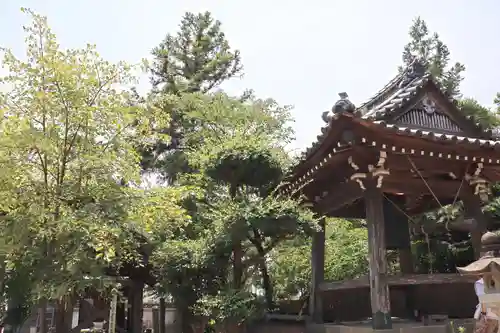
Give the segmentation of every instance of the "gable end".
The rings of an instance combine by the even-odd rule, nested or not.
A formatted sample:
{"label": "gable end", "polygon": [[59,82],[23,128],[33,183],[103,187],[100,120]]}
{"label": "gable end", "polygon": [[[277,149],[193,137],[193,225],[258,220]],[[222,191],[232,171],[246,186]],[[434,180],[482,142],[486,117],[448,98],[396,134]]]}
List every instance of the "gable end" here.
{"label": "gable end", "polygon": [[438,105],[431,99],[425,97],[408,110],[400,115],[394,120],[396,124],[400,124],[418,128],[432,129],[445,132],[460,133],[464,132],[459,125],[440,109]]}

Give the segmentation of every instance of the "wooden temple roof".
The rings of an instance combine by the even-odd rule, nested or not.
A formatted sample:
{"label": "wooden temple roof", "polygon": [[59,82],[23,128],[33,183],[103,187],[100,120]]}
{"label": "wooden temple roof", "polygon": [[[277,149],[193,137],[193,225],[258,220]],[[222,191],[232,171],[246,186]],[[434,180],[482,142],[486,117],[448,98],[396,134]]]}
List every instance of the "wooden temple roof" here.
{"label": "wooden temple roof", "polygon": [[[393,79],[381,90],[357,109],[344,92],[331,111],[323,113],[323,119],[326,123],[316,141],[302,154],[301,159],[281,186],[281,191],[294,195],[301,194],[320,205],[328,197],[348,197],[346,191],[358,191],[353,184],[352,175],[362,169],[376,165],[381,153],[386,157],[389,174],[384,180],[384,192],[394,193],[427,192],[425,185],[431,184],[443,202],[454,197],[456,190],[460,191],[462,179],[476,173],[488,183],[500,181],[500,142],[494,132],[483,128],[459,109],[458,103],[447,95],[424,69],[420,62],[416,61]],[[420,178],[426,178],[429,184],[424,184]]]}

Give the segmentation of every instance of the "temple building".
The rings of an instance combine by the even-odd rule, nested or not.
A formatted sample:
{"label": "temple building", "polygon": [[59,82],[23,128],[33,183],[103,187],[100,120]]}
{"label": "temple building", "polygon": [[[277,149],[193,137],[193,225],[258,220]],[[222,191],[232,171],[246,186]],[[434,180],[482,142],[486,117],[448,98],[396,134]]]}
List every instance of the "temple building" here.
{"label": "temple building", "polygon": [[[415,60],[369,100],[357,107],[350,101],[346,93],[340,94],[340,99],[331,110],[322,114],[325,124],[316,140],[303,154],[301,159],[282,186],[282,191],[293,196],[304,196],[317,214],[323,216],[367,219],[370,276],[352,281],[330,282],[324,280],[324,231],[314,234],[312,252],[312,287],[309,306],[309,314],[313,324],[338,323],[371,318],[372,329],[391,329],[396,320],[418,316],[471,317],[477,302],[472,283],[475,277],[452,274],[414,274],[410,243],[410,233],[412,216],[459,202],[463,203],[475,256],[479,257],[481,236],[487,229],[488,221],[481,208],[491,197],[490,184],[500,181],[500,142],[493,131],[485,129],[463,113],[456,101],[444,92],[419,61]],[[386,253],[388,249],[398,251],[401,274],[394,276],[388,274]]]}

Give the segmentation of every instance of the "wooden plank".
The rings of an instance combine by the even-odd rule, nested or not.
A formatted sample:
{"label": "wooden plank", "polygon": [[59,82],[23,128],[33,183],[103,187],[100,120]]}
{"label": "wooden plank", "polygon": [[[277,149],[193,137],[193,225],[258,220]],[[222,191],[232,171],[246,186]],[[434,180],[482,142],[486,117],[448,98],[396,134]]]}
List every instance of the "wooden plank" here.
{"label": "wooden plank", "polygon": [[[448,273],[449,274],[441,273],[434,274],[411,274],[386,276],[387,284],[392,287],[399,286],[430,284],[439,284],[462,283],[474,283],[477,279],[477,277]],[[370,285],[368,275],[360,278],[344,281],[326,281],[320,285],[320,291],[330,291],[351,289],[360,288],[368,288]]]}
{"label": "wooden plank", "polygon": [[291,321],[303,321],[309,317],[307,315],[299,314],[288,314],[270,313],[266,313],[265,316],[266,320],[272,320]]}
{"label": "wooden plank", "polygon": [[452,163],[447,159],[439,158],[435,156],[420,156],[413,154],[395,152],[391,152],[387,161],[387,167],[391,170],[404,170],[408,171],[413,168],[413,167],[408,158],[410,158],[414,165],[420,170],[427,172],[445,174],[452,172],[458,177],[464,174],[466,168],[470,165],[470,161],[457,160]]}
{"label": "wooden plank", "polygon": [[432,195],[431,190],[439,198],[454,198],[459,190],[461,182],[457,180],[425,179],[429,187],[428,187],[421,178],[403,177],[397,177],[395,175],[384,178],[382,186],[383,191],[389,193],[419,194],[419,195],[426,194]]}
{"label": "wooden plank", "polygon": [[[434,159],[439,159],[453,163],[457,162],[455,155],[473,157],[485,159],[485,166],[489,159],[495,160],[500,158],[500,148],[496,148],[476,145],[463,142],[455,142],[452,140],[442,140],[438,138],[432,138],[405,135],[386,128],[383,128],[379,125],[371,123],[360,124],[367,129],[367,140],[375,141],[378,144],[384,144],[392,149],[394,145],[400,152],[403,147],[407,151],[413,149],[416,151],[423,151],[427,153],[432,152]],[[439,158],[436,153],[442,153],[445,158]],[[446,158],[449,153],[451,158]],[[370,134],[368,131],[372,131]]]}
{"label": "wooden plank", "polygon": [[390,299],[389,290],[386,278],[387,268],[384,222],[383,201],[382,191],[376,187],[375,180],[371,179],[365,182],[366,191],[365,192],[365,204],[368,233],[369,266],[370,274],[370,293],[372,316],[372,325],[373,329],[388,329],[392,328],[392,324],[390,310]]}

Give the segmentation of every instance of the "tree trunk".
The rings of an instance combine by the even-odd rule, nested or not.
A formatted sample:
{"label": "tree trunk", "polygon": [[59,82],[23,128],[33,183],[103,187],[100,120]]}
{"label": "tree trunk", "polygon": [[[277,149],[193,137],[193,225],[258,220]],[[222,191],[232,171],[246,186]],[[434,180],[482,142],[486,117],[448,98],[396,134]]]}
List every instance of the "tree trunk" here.
{"label": "tree trunk", "polygon": [[132,300],[130,301],[131,306],[129,314],[131,318],[131,323],[130,328],[132,333],[138,333],[142,332],[143,316],[143,297],[144,283],[141,281],[133,281],[131,291]]}
{"label": "tree trunk", "polygon": [[73,307],[73,303],[70,297],[66,296],[56,302],[55,307],[55,333],[66,333],[70,331],[72,322]]}
{"label": "tree trunk", "polygon": [[[242,264],[242,260],[243,254],[241,241],[235,231],[233,231],[232,239],[233,245],[233,288],[240,289],[242,284],[243,269]],[[230,184],[230,195],[233,200],[236,198],[237,192],[237,186],[234,184]]]}
{"label": "tree trunk", "polygon": [[237,237],[233,237],[233,288],[238,289],[240,289],[242,284],[242,277],[243,273],[242,264],[242,248],[241,243]]}
{"label": "tree trunk", "polygon": [[165,298],[163,297],[160,298],[159,311],[159,333],[164,333],[166,332],[165,321],[165,310],[166,312]]}
{"label": "tree trunk", "polygon": [[193,322],[193,317],[189,308],[190,307],[184,306],[177,306],[178,312],[180,315],[181,325],[181,332],[184,333],[194,333],[195,327],[192,326]]}
{"label": "tree trunk", "polygon": [[265,297],[268,309],[273,311],[274,307],[273,295],[274,297],[273,286],[269,274],[267,267],[266,258],[266,253],[262,244],[262,238],[260,233],[258,229],[253,228],[254,237],[249,237],[250,242],[254,245],[257,251],[259,256],[258,260],[258,264],[260,272],[261,272],[262,278],[263,287],[265,291]]}
{"label": "tree trunk", "polygon": [[274,308],[273,293],[273,288],[265,260],[265,256],[261,256],[259,264],[262,277],[262,279],[263,287],[265,291],[265,297],[268,309],[269,310],[273,310]]}

